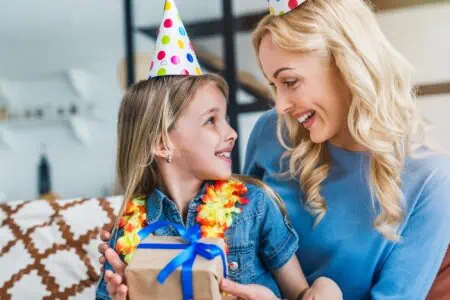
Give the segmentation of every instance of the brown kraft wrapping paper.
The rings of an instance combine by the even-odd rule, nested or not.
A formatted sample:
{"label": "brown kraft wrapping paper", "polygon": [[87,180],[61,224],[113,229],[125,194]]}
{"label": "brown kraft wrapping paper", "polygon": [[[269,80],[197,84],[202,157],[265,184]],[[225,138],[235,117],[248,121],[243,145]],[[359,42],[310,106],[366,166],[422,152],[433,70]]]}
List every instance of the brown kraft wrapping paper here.
{"label": "brown kraft wrapping paper", "polygon": [[[162,249],[137,249],[125,272],[129,293],[129,300],[159,299],[182,300],[183,298],[181,279],[181,266],[172,272],[162,285],[156,280],[159,273],[170,261],[184,250]],[[195,259],[192,272],[194,297],[195,300],[220,300],[222,297],[219,287],[219,283],[223,276],[223,264],[221,256],[217,256],[212,260],[208,260],[198,254]],[[178,244],[187,242],[180,237],[158,236],[150,235],[140,243]],[[198,241],[207,244],[215,244],[225,251],[225,243],[223,239],[215,238],[205,238]]]}

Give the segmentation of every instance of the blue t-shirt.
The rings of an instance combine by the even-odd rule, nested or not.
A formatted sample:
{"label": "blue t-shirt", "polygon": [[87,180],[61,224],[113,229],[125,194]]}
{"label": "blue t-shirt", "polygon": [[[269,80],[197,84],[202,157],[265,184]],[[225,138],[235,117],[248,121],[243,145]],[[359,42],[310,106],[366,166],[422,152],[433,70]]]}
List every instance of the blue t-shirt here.
{"label": "blue t-shirt", "polygon": [[342,290],[345,299],[424,299],[428,292],[441,264],[450,240],[450,159],[446,156],[434,154],[420,159],[407,158],[402,176],[402,184],[401,188],[405,198],[405,218],[399,229],[402,240],[397,243],[385,239],[372,225],[377,214],[372,205],[368,181],[369,159],[369,152],[350,152],[327,143],[331,161],[331,169],[328,177],[322,185],[321,192],[326,201],[328,209],[323,219],[317,226],[313,228],[314,218],[306,210],[303,204],[304,195],[297,180],[279,178],[280,171],[286,171],[286,162],[280,163],[281,154],[285,151],[278,141],[276,134],[277,114],[272,110],[263,115],[258,121],[253,130],[247,148],[245,173],[261,179],[281,195],[286,203],[288,214],[299,237],[299,248],[297,255],[310,285],[318,276],[326,276],[335,280]]}
{"label": "blue t-shirt", "polygon": [[[228,264],[228,277],[232,280],[243,284],[256,283],[269,287],[273,292],[279,296],[280,292],[272,273],[280,268],[294,256],[298,248],[298,239],[293,229],[275,202],[260,187],[250,184],[246,184],[248,191],[245,197],[250,201],[242,207],[242,212],[233,217],[233,223],[227,230],[225,236],[228,248],[227,258]],[[147,222],[164,221],[180,224],[188,228],[196,224],[197,207],[201,204],[201,199],[205,191],[206,183],[195,198],[190,202],[186,222],[184,222],[174,201],[157,189],[147,199]],[[102,273],[96,293],[96,299],[109,299],[103,274]],[[178,236],[176,229],[171,226],[156,230],[154,235],[163,236]],[[114,232],[109,244],[114,249],[119,237],[123,235],[123,229]],[[104,269],[112,269],[108,262]]]}

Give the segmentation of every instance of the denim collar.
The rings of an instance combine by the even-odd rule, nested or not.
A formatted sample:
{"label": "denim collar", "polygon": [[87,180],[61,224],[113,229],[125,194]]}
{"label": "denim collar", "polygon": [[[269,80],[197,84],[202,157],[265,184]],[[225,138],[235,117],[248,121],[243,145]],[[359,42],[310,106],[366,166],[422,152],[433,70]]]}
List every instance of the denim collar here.
{"label": "denim collar", "polygon": [[[159,189],[155,188],[152,193],[148,196],[146,205],[147,217],[147,223],[149,224],[159,219],[163,213],[164,210],[171,209],[177,209],[175,202],[171,199],[163,192]],[[214,181],[204,181],[199,191],[195,197],[190,201],[189,208],[197,206],[201,200],[206,190],[207,186],[214,184]]]}

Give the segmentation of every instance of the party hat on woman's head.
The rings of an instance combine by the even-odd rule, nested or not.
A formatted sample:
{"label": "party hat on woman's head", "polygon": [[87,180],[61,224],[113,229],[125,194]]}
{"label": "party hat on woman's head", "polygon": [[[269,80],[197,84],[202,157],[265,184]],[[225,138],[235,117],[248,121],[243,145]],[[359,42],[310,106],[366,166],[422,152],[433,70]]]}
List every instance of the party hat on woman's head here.
{"label": "party hat on woman's head", "polygon": [[150,65],[149,78],[160,76],[173,75],[201,75],[202,73],[196,56],[194,52],[193,48],[180,17],[176,6],[174,0],[166,0],[165,2],[163,19],[159,29],[155,50]]}
{"label": "party hat on woman's head", "polygon": [[288,12],[296,8],[306,1],[307,0],[268,0],[270,13],[272,15],[276,15],[278,16]]}

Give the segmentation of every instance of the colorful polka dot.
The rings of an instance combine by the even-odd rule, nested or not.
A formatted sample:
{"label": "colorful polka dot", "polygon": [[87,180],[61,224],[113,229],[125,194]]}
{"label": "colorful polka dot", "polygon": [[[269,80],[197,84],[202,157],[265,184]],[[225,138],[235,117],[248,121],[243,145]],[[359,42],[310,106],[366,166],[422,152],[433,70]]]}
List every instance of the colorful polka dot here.
{"label": "colorful polka dot", "polygon": [[164,22],[164,27],[167,28],[171,28],[173,25],[173,21],[170,19],[166,19]]}
{"label": "colorful polka dot", "polygon": [[174,56],[171,57],[171,60],[172,64],[177,65],[180,63],[180,59],[179,56],[174,55]]}
{"label": "colorful polka dot", "polygon": [[158,52],[157,58],[160,60],[164,59],[164,58],[166,55],[165,51],[162,51]]}
{"label": "colorful polka dot", "polygon": [[159,75],[157,76],[163,76],[167,74],[167,70],[165,68],[161,68],[162,69],[159,69],[157,74]]}
{"label": "colorful polka dot", "polygon": [[288,5],[291,10],[296,8],[299,4],[298,4],[297,0],[289,0]]}
{"label": "colorful polka dot", "polygon": [[[190,41],[183,23],[178,20],[180,17],[176,10],[175,3],[171,0],[165,0],[164,10],[166,11],[165,15],[163,19],[161,28],[158,33],[159,38],[154,60],[150,62],[150,77],[161,76],[165,76],[175,74],[186,76],[191,75],[201,75],[202,71],[198,63],[193,45]],[[289,0],[281,0],[286,2]]]}
{"label": "colorful polka dot", "polygon": [[281,16],[285,14],[285,12],[284,11],[280,11],[279,14]]}
{"label": "colorful polka dot", "polygon": [[169,44],[171,39],[170,38],[168,35],[166,35],[162,37],[162,44],[165,45]]}

